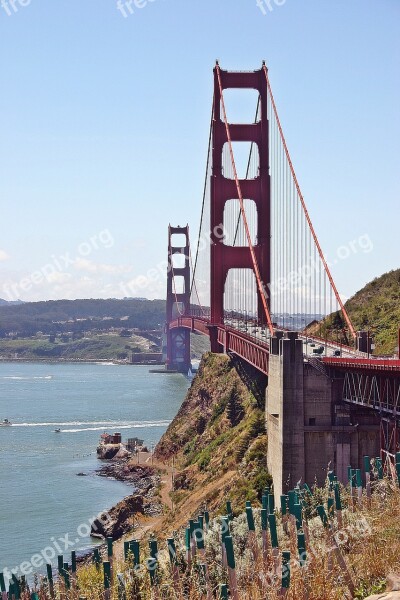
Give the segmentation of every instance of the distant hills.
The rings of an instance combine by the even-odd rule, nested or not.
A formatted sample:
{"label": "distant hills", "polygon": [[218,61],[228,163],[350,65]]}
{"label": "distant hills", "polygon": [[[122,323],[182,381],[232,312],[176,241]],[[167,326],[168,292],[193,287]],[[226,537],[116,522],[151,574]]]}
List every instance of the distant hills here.
{"label": "distant hills", "polygon": [[28,337],[34,335],[39,331],[45,334],[57,334],[70,332],[79,333],[95,330],[100,331],[112,328],[160,329],[163,325],[165,320],[165,300],[152,300],[134,298],[120,300],[114,299],[98,300],[92,299],[47,301],[41,302],[14,303],[0,302],[0,337],[4,337],[12,333],[21,337]]}
{"label": "distant hills", "polygon": [[0,298],[0,306],[7,305],[11,305],[22,304],[22,301],[19,300],[15,301],[8,301]]}

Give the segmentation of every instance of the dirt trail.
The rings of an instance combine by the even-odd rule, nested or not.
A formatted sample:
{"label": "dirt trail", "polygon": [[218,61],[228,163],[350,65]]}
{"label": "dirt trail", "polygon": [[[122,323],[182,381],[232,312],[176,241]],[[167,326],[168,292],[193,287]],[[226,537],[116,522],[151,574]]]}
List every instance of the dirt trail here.
{"label": "dirt trail", "polygon": [[149,532],[157,531],[165,519],[165,509],[171,509],[171,499],[169,494],[172,490],[173,470],[172,464],[162,462],[153,457],[151,453],[145,452],[140,452],[138,458],[132,459],[136,464],[152,466],[160,472],[161,485],[160,490],[160,497],[164,510],[162,515],[151,517],[147,517],[139,514],[135,518],[135,526],[134,530],[124,536],[119,540],[115,542],[115,554],[117,559],[122,560],[123,556],[123,544],[124,540],[136,539],[140,540],[146,537]]}

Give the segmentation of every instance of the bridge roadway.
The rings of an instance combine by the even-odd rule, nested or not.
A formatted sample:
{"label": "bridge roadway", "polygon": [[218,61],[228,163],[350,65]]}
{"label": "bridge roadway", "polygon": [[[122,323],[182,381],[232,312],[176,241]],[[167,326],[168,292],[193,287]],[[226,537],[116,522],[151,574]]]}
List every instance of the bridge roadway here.
{"label": "bridge roadway", "polygon": [[[207,318],[187,315],[177,318],[169,323],[169,328],[184,328],[206,336],[215,335],[218,342],[224,349],[224,351],[234,353],[266,375],[268,375],[269,341],[269,332],[264,328],[248,325],[246,327],[230,320],[228,325],[213,325]],[[316,336],[304,336],[299,333],[299,338],[303,340],[304,356],[320,358],[327,365],[335,369],[345,370],[352,369],[373,369],[374,371],[393,372],[400,374],[400,360],[371,358],[365,353],[357,351],[350,347],[326,340]],[[336,351],[340,351],[340,356],[333,356]],[[319,348],[322,353],[315,353]]]}

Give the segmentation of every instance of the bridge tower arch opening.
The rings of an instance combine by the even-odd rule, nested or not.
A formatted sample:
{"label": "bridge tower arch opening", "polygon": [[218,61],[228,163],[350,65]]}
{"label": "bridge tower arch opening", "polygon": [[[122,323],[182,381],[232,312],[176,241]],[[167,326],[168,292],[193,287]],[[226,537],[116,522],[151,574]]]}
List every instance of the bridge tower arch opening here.
{"label": "bridge tower arch opening", "polygon": [[168,232],[168,258],[167,281],[166,322],[167,349],[166,364],[166,369],[187,373],[191,365],[190,336],[190,330],[182,327],[171,327],[172,323],[181,317],[190,313],[190,262],[189,229],[187,225],[183,227],[172,227],[170,224]]}

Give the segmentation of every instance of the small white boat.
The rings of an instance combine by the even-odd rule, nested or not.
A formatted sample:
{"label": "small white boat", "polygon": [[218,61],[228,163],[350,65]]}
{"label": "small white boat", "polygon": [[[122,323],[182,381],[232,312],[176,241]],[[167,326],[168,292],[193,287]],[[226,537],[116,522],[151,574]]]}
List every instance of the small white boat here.
{"label": "small white boat", "polygon": [[59,428],[57,428],[53,431],[56,433],[60,433],[61,431],[61,429]]}
{"label": "small white boat", "polygon": [[12,424],[8,419],[4,419],[0,424],[0,426],[11,426]]}

